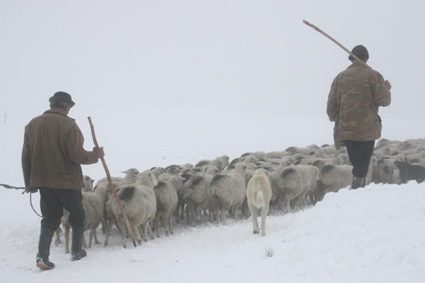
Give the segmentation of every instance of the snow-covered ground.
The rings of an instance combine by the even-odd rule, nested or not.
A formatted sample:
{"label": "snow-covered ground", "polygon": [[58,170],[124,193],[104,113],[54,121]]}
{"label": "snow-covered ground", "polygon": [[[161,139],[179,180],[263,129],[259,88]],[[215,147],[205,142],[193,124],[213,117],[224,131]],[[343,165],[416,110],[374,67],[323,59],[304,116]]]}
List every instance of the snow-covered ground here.
{"label": "snow-covered ground", "polygon": [[[188,227],[185,222],[175,225],[175,234],[151,240],[135,248],[129,239],[126,249],[121,248],[121,241],[117,229],[113,230],[109,246],[97,245],[88,250],[88,257],[76,262],[70,262],[70,256],[64,253],[64,245],[52,246],[50,259],[57,265],[54,270],[42,272],[35,266],[40,220],[31,209],[29,195],[21,195],[20,191],[0,188],[2,203],[0,210],[0,271],[3,282],[52,282],[57,279],[63,282],[133,282],[142,280],[151,282],[256,282],[263,280],[289,282],[425,282],[425,194],[424,185],[413,182],[405,185],[388,185],[376,184],[354,191],[343,189],[336,193],[327,194],[322,202],[305,210],[284,215],[274,207],[266,223],[267,236],[252,235],[252,219],[229,220],[228,226],[207,223],[194,227]],[[198,127],[196,119],[192,125],[190,114],[179,115],[180,131],[165,120],[151,128],[147,127],[155,118],[143,125],[143,115],[155,117],[158,108],[141,112],[140,127],[145,131],[124,130],[124,135],[119,134],[120,130],[112,131],[108,125],[127,124],[136,117],[115,111],[116,117],[110,118],[103,111],[92,115],[99,143],[105,146],[106,160],[114,176],[123,176],[118,172],[133,167],[144,170],[154,166],[164,166],[172,164],[195,163],[200,160],[227,154],[233,159],[248,151],[267,150],[283,150],[292,145],[305,146],[313,143],[322,144],[331,139],[331,122],[318,119],[293,119],[263,115],[251,116],[246,113],[221,109],[224,118],[213,120],[212,116],[219,111],[195,110],[195,117],[202,112],[206,119],[207,127]],[[11,118],[8,123],[0,127],[2,135],[0,146],[2,161],[0,165],[0,182],[19,186],[23,184],[19,162],[23,128]],[[396,139],[400,136],[413,138],[415,124],[410,121],[388,121],[386,131],[389,138]],[[83,167],[83,171],[97,179],[104,176],[103,166],[99,163]],[[77,119],[86,139],[86,148],[91,148],[92,142],[85,116]],[[163,109],[171,116],[186,112],[181,109]],[[38,194],[34,194],[32,202],[39,212]],[[70,112],[70,117],[81,117],[77,107]],[[99,239],[103,242],[104,236],[99,230]],[[235,126],[225,125],[229,119]],[[272,257],[265,255],[271,250]]]}

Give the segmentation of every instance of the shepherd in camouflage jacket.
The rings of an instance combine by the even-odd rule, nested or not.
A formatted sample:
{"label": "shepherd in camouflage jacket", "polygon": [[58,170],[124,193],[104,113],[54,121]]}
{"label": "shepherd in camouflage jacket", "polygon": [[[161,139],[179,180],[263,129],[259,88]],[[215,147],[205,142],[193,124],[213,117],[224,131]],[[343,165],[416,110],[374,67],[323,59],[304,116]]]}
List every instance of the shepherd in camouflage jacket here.
{"label": "shepherd in camouflage jacket", "polygon": [[337,76],[334,80],[332,84],[328,99],[327,108],[327,113],[330,121],[335,122],[336,140],[338,142],[347,140],[368,141],[380,139],[382,129],[381,120],[378,114],[378,107],[381,106],[385,107],[391,104],[391,95],[390,91],[387,87],[381,74],[369,67],[364,66],[361,62],[355,62]]}
{"label": "shepherd in camouflage jacket", "polygon": [[[358,45],[351,52],[364,62],[358,61],[350,55],[348,59],[353,62],[346,70],[340,73],[334,80],[328,97],[327,112],[330,121],[335,122],[334,133],[335,146],[338,148],[342,145],[347,146],[347,150],[353,167],[353,175],[359,179],[353,180],[353,188],[358,185],[364,186],[371,155],[372,155],[375,141],[381,137],[382,123],[377,111],[380,106],[384,107],[390,105],[391,101],[391,84],[383,79],[382,75],[365,64],[369,57],[367,49],[364,46]],[[354,181],[358,183],[354,185]]]}

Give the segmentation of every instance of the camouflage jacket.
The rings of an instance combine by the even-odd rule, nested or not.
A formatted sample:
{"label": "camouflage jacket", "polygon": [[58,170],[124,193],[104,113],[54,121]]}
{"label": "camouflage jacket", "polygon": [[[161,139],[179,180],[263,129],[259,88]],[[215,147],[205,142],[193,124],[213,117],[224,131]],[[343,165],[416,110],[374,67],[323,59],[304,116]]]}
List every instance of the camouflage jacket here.
{"label": "camouflage jacket", "polygon": [[344,71],[339,74],[334,80],[328,97],[327,108],[327,114],[331,122],[335,122],[334,133],[334,140],[336,145],[342,141],[348,140],[367,141],[375,140],[380,138],[382,129],[381,120],[378,114],[378,110],[379,106],[388,106],[391,102],[391,94],[385,85],[382,75],[378,72],[358,62],[355,62]]}

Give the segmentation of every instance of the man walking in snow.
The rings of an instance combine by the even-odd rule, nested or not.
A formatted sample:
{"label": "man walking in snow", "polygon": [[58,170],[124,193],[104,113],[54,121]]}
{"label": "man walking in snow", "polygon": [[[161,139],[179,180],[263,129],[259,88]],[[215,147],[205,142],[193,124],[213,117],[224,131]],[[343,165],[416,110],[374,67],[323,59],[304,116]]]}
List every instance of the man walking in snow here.
{"label": "man walking in snow", "polygon": [[[387,81],[385,81],[380,73],[360,62],[350,55],[349,59],[352,63],[346,70],[338,74],[332,84],[327,103],[327,114],[331,122],[335,122],[334,133],[335,147],[346,146],[350,161],[353,166],[353,179],[351,188],[355,189],[366,186],[366,178],[371,157],[374,149],[375,141],[381,137],[382,123],[377,111],[380,106],[384,107],[390,105],[391,101],[391,84]],[[369,54],[366,48],[362,44],[353,48],[352,53],[365,63],[369,58]]]}
{"label": "man walking in snow", "polygon": [[86,251],[82,247],[84,232],[84,225],[85,213],[82,203],[82,196],[81,189],[84,185],[81,164],[92,164],[97,162],[99,158],[104,156],[103,148],[94,148],[92,152],[83,149],[84,138],[74,119],[67,117],[71,107],[75,104],[69,94],[65,92],[56,92],[49,100],[51,109],[31,120],[25,128],[24,144],[22,154],[22,164],[25,186],[29,192],[40,192],[40,205],[43,218],[41,222],[41,228],[36,265],[41,269],[46,270],[54,268],[54,264],[49,261],[50,246],[54,233],[60,225],[64,207],[70,212],[69,221],[72,227],[72,260],[78,260],[86,256]]}

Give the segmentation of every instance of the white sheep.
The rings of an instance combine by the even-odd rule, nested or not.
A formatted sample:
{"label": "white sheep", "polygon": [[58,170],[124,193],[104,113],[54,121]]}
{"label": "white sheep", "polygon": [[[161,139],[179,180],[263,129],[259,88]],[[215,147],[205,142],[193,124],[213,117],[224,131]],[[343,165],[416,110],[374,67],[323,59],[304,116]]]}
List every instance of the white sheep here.
{"label": "white sheep", "polygon": [[[94,236],[96,245],[101,243],[97,240],[96,230],[102,221],[103,217],[103,213],[104,205],[103,207],[104,199],[104,195],[99,193],[82,191],[83,196],[82,201],[85,212],[84,227],[84,231],[90,230],[89,242],[88,246],[84,236],[83,241],[84,247],[91,248],[92,241]],[[68,220],[69,213],[65,208],[63,211],[63,216],[61,220],[64,229],[65,247],[65,253],[69,253],[69,234],[71,226]]]}
{"label": "white sheep", "polygon": [[202,160],[198,162],[195,166],[196,167],[202,167],[206,165],[213,165],[220,169],[220,170],[224,170],[229,164],[229,156],[225,155],[222,156],[217,158],[213,160]]}
{"label": "white sheep", "polygon": [[286,206],[286,213],[291,212],[290,201],[300,196],[311,190],[311,186],[316,182],[317,176],[313,174],[314,170],[311,165],[292,165],[283,168],[277,172],[277,180],[276,178],[277,187],[280,191],[280,195],[284,198]]}
{"label": "white sheep", "polygon": [[[128,170],[121,172],[126,174],[124,178],[120,177],[111,177],[111,179],[114,184],[122,182],[133,183],[135,182],[139,175],[139,171],[138,170],[134,168],[132,168],[128,169]],[[96,184],[94,188],[95,190],[98,186],[105,185],[103,184],[109,185],[109,182],[106,176],[96,182]]]}
{"label": "white sheep", "polygon": [[232,208],[232,214],[234,219],[237,220],[237,215],[238,209],[242,204],[244,200],[246,192],[245,173],[245,164],[237,164],[235,169],[232,171],[224,173],[214,176],[209,185],[207,190],[207,194],[209,198],[214,215],[219,223],[219,208],[221,212],[221,220],[223,224],[227,224],[226,215],[230,208]]}
{"label": "white sheep", "polygon": [[94,180],[93,179],[86,175],[83,176],[84,188],[83,186],[82,190],[87,192],[89,191],[93,191],[93,184]]}
{"label": "white sheep", "polygon": [[260,233],[257,217],[257,210],[261,210],[261,235],[264,236],[266,235],[265,229],[265,225],[267,214],[269,210],[269,204],[272,197],[272,192],[270,183],[268,177],[269,173],[264,169],[260,168],[255,171],[252,176],[248,183],[246,193],[248,206],[251,213],[252,218],[253,222],[253,233],[256,234]]}
{"label": "white sheep", "polygon": [[195,225],[195,220],[197,224],[201,224],[200,212],[206,209],[210,209],[210,200],[208,197],[207,192],[208,186],[215,175],[219,173],[220,170],[215,166],[213,168],[210,167],[208,171],[192,177],[183,185],[181,192],[182,200],[187,204],[188,216],[188,225]]}
{"label": "white sheep", "polygon": [[338,192],[340,189],[345,188],[351,185],[353,177],[352,170],[353,167],[350,165],[336,165],[328,164],[321,169],[320,181],[324,187],[324,193],[333,192]]}
{"label": "white sheep", "polygon": [[301,194],[300,203],[302,208],[305,208],[307,205],[307,197],[310,197],[315,195],[319,189],[320,174],[320,170],[317,167],[313,166],[306,166],[307,168],[310,172],[311,178],[311,182],[310,187]]}
{"label": "white sheep", "polygon": [[[156,208],[156,198],[153,190],[157,183],[155,176],[151,173],[143,173],[139,178],[134,185],[123,188],[118,191],[118,195],[123,205],[123,208],[126,214],[132,230],[135,235],[137,242],[141,245],[142,239],[138,230],[139,225],[143,227],[144,235],[144,239],[146,240],[147,231],[149,228],[152,237],[154,237],[150,228],[149,222],[155,218]],[[111,198],[111,209],[114,214],[122,236],[122,246],[126,248],[125,237],[127,227],[120,208],[115,198]],[[112,224],[108,224],[105,245],[109,244],[108,243],[110,231]]]}
{"label": "white sheep", "polygon": [[[154,167],[149,170],[148,171],[149,171],[156,177],[154,178],[158,178],[161,174],[163,174],[167,172],[164,168],[160,167]],[[146,171],[141,173],[142,174],[146,173],[147,171]]]}
{"label": "white sheep", "polygon": [[154,188],[154,192],[156,200],[156,204],[157,208],[154,220],[157,237],[160,237],[159,230],[159,223],[161,219],[165,228],[165,232],[166,236],[174,233],[173,228],[172,221],[172,217],[177,206],[178,200],[177,192],[173,185],[169,182],[165,181],[160,181]]}
{"label": "white sheep", "polygon": [[[97,240],[96,229],[103,220],[103,214],[104,204],[109,196],[100,190],[95,193],[91,191],[93,186],[93,181],[95,181],[86,175],[83,177],[85,186],[82,189],[82,202],[85,213],[84,227],[84,231],[90,230],[89,242],[88,246],[84,236],[83,240],[83,244],[85,248],[91,248],[92,241],[94,236],[96,245],[101,243]],[[61,219],[61,222],[64,229],[65,247],[65,253],[69,253],[69,234],[71,226],[70,225],[68,219],[70,213],[65,209],[63,209],[63,215]],[[57,247],[60,242],[61,244],[60,235],[61,230],[59,227],[55,233],[55,244]]]}
{"label": "white sheep", "polygon": [[393,184],[397,184],[400,178],[400,173],[399,168],[395,165],[395,161],[403,162],[404,160],[403,155],[399,155],[395,156],[385,156],[378,159],[376,164],[373,169],[373,183]]}

